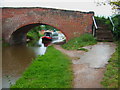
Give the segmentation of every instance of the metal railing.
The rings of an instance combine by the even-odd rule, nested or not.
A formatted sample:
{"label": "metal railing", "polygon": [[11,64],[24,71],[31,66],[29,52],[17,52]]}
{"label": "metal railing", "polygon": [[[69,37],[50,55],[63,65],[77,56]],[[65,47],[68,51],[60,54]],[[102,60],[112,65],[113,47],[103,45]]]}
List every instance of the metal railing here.
{"label": "metal railing", "polygon": [[94,16],[92,17],[93,19],[93,21],[96,29],[98,29],[97,23],[96,22]]}
{"label": "metal railing", "polygon": [[113,27],[112,31],[115,31],[115,26],[111,17],[109,15],[110,22],[111,22]]}
{"label": "metal railing", "polygon": [[97,23],[96,22],[94,16],[92,17],[95,28],[93,28],[93,33],[92,33],[94,37],[95,35],[96,29],[98,29]]}

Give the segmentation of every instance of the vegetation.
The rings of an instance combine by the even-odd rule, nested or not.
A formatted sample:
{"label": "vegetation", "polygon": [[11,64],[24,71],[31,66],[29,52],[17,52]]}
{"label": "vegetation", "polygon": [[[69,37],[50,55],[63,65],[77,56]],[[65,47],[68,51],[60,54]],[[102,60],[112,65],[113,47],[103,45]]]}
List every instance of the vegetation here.
{"label": "vegetation", "polygon": [[43,36],[38,32],[41,30],[41,26],[37,26],[39,27],[36,27],[30,30],[27,34],[27,38],[30,39],[30,42],[27,43],[28,46],[37,46],[38,44],[37,43],[40,37]]}
{"label": "vegetation", "polygon": [[[118,56],[120,53],[120,41],[118,41],[118,49],[117,47],[116,51],[112,56],[109,61],[109,64],[107,65],[107,69],[104,75],[103,81],[100,83],[106,88],[118,88],[119,85],[120,87],[120,83],[118,86],[118,80],[119,82],[120,78],[117,77],[120,75],[120,71],[119,73],[118,68],[120,68],[120,58]],[[115,28],[113,32],[114,36],[114,40],[120,40],[120,15],[116,15],[112,17],[112,18],[114,25]],[[103,17],[96,17],[96,21],[97,19],[98,23],[101,23],[105,25],[105,24],[108,25],[110,30],[113,30],[113,27],[109,19],[107,19]]]}
{"label": "vegetation", "polygon": [[81,47],[89,45],[92,45],[97,43],[96,39],[90,34],[87,33],[80,36],[81,37],[74,38],[68,41],[66,44],[62,45],[63,48],[69,50],[75,50],[76,48],[76,50],[80,48]]}
{"label": "vegetation", "polygon": [[32,29],[27,33],[27,37],[30,38],[32,38],[34,40],[38,40],[40,37],[39,31],[40,31],[39,27],[36,27]]}
{"label": "vegetation", "polygon": [[113,28],[113,27],[109,19],[110,18],[100,17],[97,16],[95,17],[97,25],[100,26],[98,25],[103,25],[109,28],[108,29],[108,30],[112,30]]}
{"label": "vegetation", "polygon": [[112,4],[113,8],[114,9],[120,10],[120,1],[118,0],[114,1],[111,1],[109,2],[111,6]]}
{"label": "vegetation", "polygon": [[[114,34],[115,39],[118,40],[120,39],[120,0],[106,0],[104,1],[99,1],[96,3],[100,5],[104,5],[108,4],[112,6],[112,8],[115,12],[114,11],[115,16],[112,17],[113,22],[115,25],[115,31],[113,32]],[[111,25],[109,20],[108,22],[107,20],[107,24],[110,25]],[[110,27],[112,31],[112,26],[110,26]]]}
{"label": "vegetation", "polygon": [[96,2],[98,3],[96,4],[100,5],[104,5],[108,4],[111,5],[113,10],[115,10],[115,12],[113,13],[119,14],[120,12],[120,0],[103,0],[105,1],[101,0]]}
{"label": "vegetation", "polygon": [[45,25],[46,30],[54,30],[59,31],[59,30],[49,25]]}
{"label": "vegetation", "polygon": [[109,18],[99,17],[95,17],[96,21],[97,21],[97,25],[102,24],[103,25],[107,25],[108,29],[112,31],[113,33],[114,34],[114,38],[115,40],[119,40],[120,38],[120,15],[116,15],[112,17],[112,20],[114,24],[114,29],[115,27],[114,31],[111,30],[113,30],[113,27],[111,22],[110,22]]}
{"label": "vegetation", "polygon": [[113,33],[114,33],[114,36],[116,40],[120,40],[120,15],[115,15],[117,16],[112,17],[113,23],[114,23],[115,29]]}
{"label": "vegetation", "polygon": [[72,78],[73,78],[72,74],[71,65],[71,61],[67,56],[63,54],[59,51],[54,48],[52,47],[54,46],[49,46],[51,47],[48,47],[46,54],[43,56],[39,56],[35,59],[33,61],[31,64],[26,70],[23,74],[21,78],[16,82],[16,84],[11,86],[11,88],[72,88]]}
{"label": "vegetation", "polygon": [[120,11],[120,1],[118,0],[114,1],[111,1],[110,4],[115,6],[116,8],[114,9],[119,9]]}
{"label": "vegetation", "polygon": [[38,26],[30,30],[27,34],[27,38],[30,39],[30,44],[28,41],[27,45],[30,46],[38,46],[37,41],[38,43],[39,38],[43,36],[43,35],[40,34],[39,31],[44,30],[54,30],[58,31],[59,30],[54,28],[54,27],[47,25],[41,25],[39,26]]}
{"label": "vegetation", "polygon": [[118,85],[118,80],[119,82],[120,78],[118,78],[120,74],[120,72],[118,70],[120,67],[120,57],[117,56],[120,54],[120,41],[118,42],[118,46],[116,50],[116,51],[109,60],[109,64],[107,66],[106,72],[105,72],[103,80],[101,83],[105,88],[118,88],[119,87],[120,89],[120,82]]}
{"label": "vegetation", "polygon": [[108,21],[106,20],[111,21],[109,20],[108,19],[103,16],[101,17],[95,16],[95,17],[97,24],[108,24],[106,22]]}

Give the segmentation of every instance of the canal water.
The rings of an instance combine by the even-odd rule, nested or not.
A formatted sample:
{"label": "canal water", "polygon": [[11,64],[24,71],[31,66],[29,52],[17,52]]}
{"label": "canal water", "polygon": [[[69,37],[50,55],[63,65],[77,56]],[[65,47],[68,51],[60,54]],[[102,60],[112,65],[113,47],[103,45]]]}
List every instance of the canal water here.
{"label": "canal water", "polygon": [[60,44],[64,44],[65,42],[66,41],[61,42],[62,39],[60,39],[56,41],[55,40],[51,42],[52,41],[42,41],[42,38],[40,38],[37,44],[37,45],[30,47],[32,46],[28,46],[32,43],[30,43],[26,45],[17,45],[13,46],[5,47],[2,48],[2,88],[8,88],[11,86],[9,85],[15,84],[16,80],[18,80],[21,76],[22,74],[29,65],[30,65],[32,60],[39,55],[44,55],[46,51],[48,45],[52,44],[53,43]]}
{"label": "canal water", "polygon": [[32,60],[39,55],[44,55],[46,51],[47,47],[44,46],[44,44],[39,42],[41,46],[31,47],[29,47],[25,45],[20,45],[5,47],[2,48],[2,88],[9,88],[11,84],[14,84],[17,79],[18,81],[18,78],[22,75],[23,71],[25,71],[26,68],[30,65]]}

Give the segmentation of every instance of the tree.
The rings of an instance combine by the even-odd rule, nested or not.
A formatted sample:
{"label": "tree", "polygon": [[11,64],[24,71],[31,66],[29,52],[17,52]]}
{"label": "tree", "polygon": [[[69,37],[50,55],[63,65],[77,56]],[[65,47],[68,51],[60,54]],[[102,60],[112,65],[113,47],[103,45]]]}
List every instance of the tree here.
{"label": "tree", "polygon": [[108,3],[114,7],[112,8],[116,11],[114,12],[118,12],[115,14],[120,14],[120,1],[116,0],[117,1],[111,1]]}
{"label": "tree", "polygon": [[120,1],[116,0],[117,1],[110,1],[109,4],[112,5],[113,5],[113,9],[117,9],[120,10]]}
{"label": "tree", "polygon": [[112,19],[114,23],[115,27],[115,31],[113,32],[115,36],[116,41],[117,40],[120,40],[120,15],[115,15],[117,16],[112,17]]}
{"label": "tree", "polygon": [[120,0],[103,0],[105,1],[100,0],[102,1],[97,1],[97,5],[104,5],[108,4],[112,6],[112,8],[115,12],[113,13],[118,14],[120,14]]}

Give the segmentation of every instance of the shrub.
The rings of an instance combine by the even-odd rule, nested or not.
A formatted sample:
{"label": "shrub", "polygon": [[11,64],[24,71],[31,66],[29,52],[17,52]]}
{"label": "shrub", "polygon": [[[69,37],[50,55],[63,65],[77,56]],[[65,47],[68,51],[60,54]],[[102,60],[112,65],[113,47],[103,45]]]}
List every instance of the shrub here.
{"label": "shrub", "polygon": [[72,50],[77,49],[84,46],[96,44],[97,42],[95,38],[90,34],[86,33],[87,34],[84,34],[79,37],[74,38],[68,41],[66,44],[65,44],[61,46],[65,49]]}

